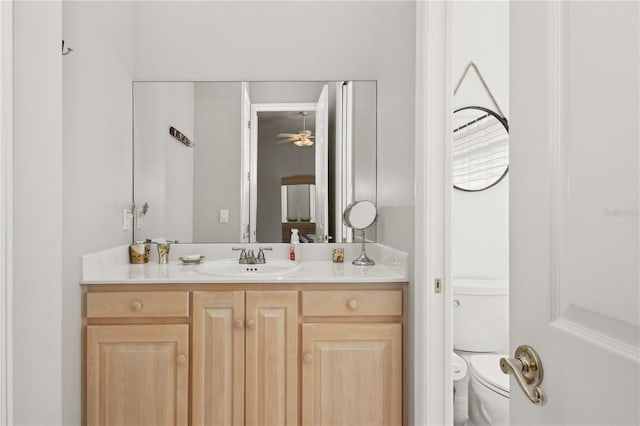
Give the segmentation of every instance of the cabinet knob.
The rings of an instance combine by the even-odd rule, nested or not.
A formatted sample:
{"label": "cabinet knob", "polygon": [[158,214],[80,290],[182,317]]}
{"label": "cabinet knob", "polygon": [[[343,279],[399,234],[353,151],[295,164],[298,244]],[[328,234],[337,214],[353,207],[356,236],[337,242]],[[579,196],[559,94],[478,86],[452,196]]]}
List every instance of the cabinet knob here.
{"label": "cabinet knob", "polygon": [[244,324],[242,320],[236,320],[235,323],[235,328],[238,329],[242,329],[244,326]]}
{"label": "cabinet knob", "polygon": [[247,320],[246,325],[248,329],[254,329],[256,325],[255,321],[253,320]]}
{"label": "cabinet knob", "polygon": [[356,310],[358,307],[359,306],[357,300],[353,299],[350,299],[347,304],[350,310]]}
{"label": "cabinet knob", "polygon": [[183,354],[181,354],[177,356],[176,360],[178,364],[184,364],[186,361],[186,356]]}
{"label": "cabinet knob", "polygon": [[308,352],[304,354],[303,359],[305,363],[310,363],[312,361],[312,357],[311,353]]}
{"label": "cabinet knob", "polygon": [[136,312],[140,311],[142,307],[142,303],[139,301],[137,300],[135,300],[131,302],[131,310],[135,312]]}

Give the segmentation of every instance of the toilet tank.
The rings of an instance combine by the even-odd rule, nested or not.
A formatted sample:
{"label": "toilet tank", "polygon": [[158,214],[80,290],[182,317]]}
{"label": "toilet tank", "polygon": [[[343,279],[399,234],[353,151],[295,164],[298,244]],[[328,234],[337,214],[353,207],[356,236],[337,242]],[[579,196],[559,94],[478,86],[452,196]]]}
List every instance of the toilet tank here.
{"label": "toilet tank", "polygon": [[487,352],[508,353],[509,345],[509,284],[507,280],[483,279],[454,279],[453,286],[453,335],[454,349],[473,352]]}

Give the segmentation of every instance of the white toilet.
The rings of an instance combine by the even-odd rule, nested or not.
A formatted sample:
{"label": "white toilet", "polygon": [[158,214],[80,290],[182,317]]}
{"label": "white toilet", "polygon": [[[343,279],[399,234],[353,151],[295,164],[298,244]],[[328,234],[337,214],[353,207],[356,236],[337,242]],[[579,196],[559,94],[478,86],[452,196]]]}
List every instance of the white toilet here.
{"label": "white toilet", "polygon": [[457,403],[456,411],[467,408],[468,418],[465,424],[478,426],[485,425],[507,425],[509,420],[509,377],[500,371],[499,358],[507,356],[508,349],[509,322],[508,301],[509,288],[507,280],[461,279],[455,279],[454,283],[453,336],[455,352],[462,357],[469,366],[467,375],[454,383]]}

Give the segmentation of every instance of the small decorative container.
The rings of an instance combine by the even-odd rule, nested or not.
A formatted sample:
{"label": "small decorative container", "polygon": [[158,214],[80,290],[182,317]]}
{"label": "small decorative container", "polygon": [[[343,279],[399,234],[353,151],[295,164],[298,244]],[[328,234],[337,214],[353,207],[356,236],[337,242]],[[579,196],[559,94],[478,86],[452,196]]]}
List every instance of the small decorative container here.
{"label": "small decorative container", "polygon": [[129,246],[130,264],[141,264],[148,263],[149,259],[150,243],[143,241],[137,241],[134,243]]}
{"label": "small decorative container", "polygon": [[170,242],[159,242],[157,243],[158,255],[159,263],[162,264],[167,264],[169,260]]}
{"label": "small decorative container", "polygon": [[344,259],[344,249],[342,248],[336,248],[332,250],[332,261],[335,263],[343,263]]}

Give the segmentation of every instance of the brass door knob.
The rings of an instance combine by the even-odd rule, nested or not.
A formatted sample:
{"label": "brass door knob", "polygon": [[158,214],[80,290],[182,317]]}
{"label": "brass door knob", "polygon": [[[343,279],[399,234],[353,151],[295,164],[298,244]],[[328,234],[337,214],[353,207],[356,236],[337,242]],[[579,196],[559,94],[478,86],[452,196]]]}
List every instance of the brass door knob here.
{"label": "brass door knob", "polygon": [[504,358],[500,358],[500,367],[504,374],[512,374],[520,387],[531,402],[537,405],[543,405],[547,402],[544,392],[539,386],[543,379],[543,370],[542,363],[538,354],[532,347],[525,345],[520,345],[515,352],[515,357],[510,359]]}

